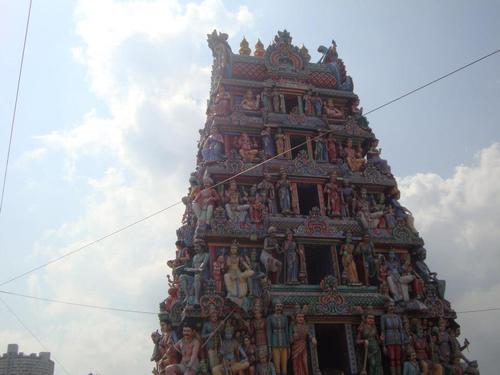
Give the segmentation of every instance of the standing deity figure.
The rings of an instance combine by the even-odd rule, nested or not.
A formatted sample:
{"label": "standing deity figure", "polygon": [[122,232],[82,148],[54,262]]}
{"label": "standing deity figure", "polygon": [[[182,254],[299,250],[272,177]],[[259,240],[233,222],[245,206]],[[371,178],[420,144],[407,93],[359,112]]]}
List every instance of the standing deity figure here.
{"label": "standing deity figure", "polygon": [[393,297],[396,302],[404,301],[405,302],[409,301],[409,285],[413,282],[414,278],[414,274],[401,274],[401,264],[393,250],[389,254],[387,262],[388,274],[387,280],[391,293]]}
{"label": "standing deity figure", "polygon": [[375,209],[373,212],[370,208],[369,198],[366,189],[362,187],[360,196],[357,202],[357,206],[358,210],[357,212],[357,216],[366,231],[367,230],[374,229],[378,227],[380,221],[384,214],[383,210],[379,210]]}
{"label": "standing deity figure", "polygon": [[276,371],[274,366],[272,362],[268,360],[267,353],[267,349],[265,350],[257,351],[258,361],[256,368],[256,375],[276,375]]}
{"label": "standing deity figure", "polygon": [[279,92],[275,87],[272,91],[271,96],[272,96],[273,112],[278,113],[282,112],[281,103],[281,96]]}
{"label": "standing deity figure", "polygon": [[[381,341],[376,328],[374,315],[370,313],[366,313],[363,318],[362,322],[358,328],[357,337],[357,343],[364,346],[364,355],[363,370],[365,374],[372,375],[383,375],[382,355],[380,347]],[[368,365],[368,372],[366,372],[366,368]]]}
{"label": "standing deity figure", "polygon": [[401,375],[401,361],[403,337],[403,327],[401,317],[395,313],[395,307],[394,302],[390,301],[386,305],[386,314],[382,315],[381,320],[381,328],[385,352],[389,360],[390,374],[393,375]]}
{"label": "standing deity figure", "polygon": [[318,132],[318,136],[316,137],[315,138],[315,142],[314,159],[317,161],[328,161],[328,156],[326,143],[324,137],[325,133],[323,132]]}
{"label": "standing deity figure", "polygon": [[344,115],[342,111],[336,107],[334,103],[332,98],[328,98],[327,102],[323,103],[323,110],[327,117],[327,118],[338,119],[342,119]]}
{"label": "standing deity figure", "polygon": [[317,116],[321,116],[322,114],[323,102],[320,96],[316,93],[312,99],[312,104],[314,108],[315,114]]}
{"label": "standing deity figure", "polygon": [[235,180],[231,180],[229,184],[229,188],[225,191],[225,200],[226,202],[225,207],[228,218],[231,222],[236,223],[245,223],[250,206],[250,204],[242,204],[239,191]]}
{"label": "standing deity figure", "polygon": [[329,182],[325,184],[324,192],[326,196],[327,206],[327,212],[330,217],[339,217],[341,214],[341,198],[339,190],[336,181],[337,177],[335,173],[332,173],[329,178]]}
{"label": "standing deity figure", "polygon": [[206,137],[202,145],[201,153],[204,161],[210,162],[211,161],[217,161],[222,160],[224,153],[224,140],[223,136],[219,133],[218,128],[214,126],[211,130],[210,135]]}
{"label": "standing deity figure", "polygon": [[215,288],[217,293],[222,293],[222,281],[223,275],[225,268],[225,260],[223,255],[219,255],[213,263],[212,265],[213,271],[213,277],[215,284]]}
{"label": "standing deity figure", "polygon": [[185,297],[188,304],[199,304],[199,297],[200,299],[203,280],[207,279],[209,255],[205,250],[205,245],[203,240],[195,240],[194,248],[196,253],[192,260],[192,267],[185,268],[185,273],[179,276],[180,289]]}
{"label": "standing deity figure", "polygon": [[305,322],[305,314],[300,308],[295,317],[295,321],[292,325],[290,338],[291,344],[291,356],[294,375],[309,375],[307,347],[308,347],[308,340],[313,346],[317,346],[317,340],[310,332],[310,327]]}
{"label": "standing deity figure", "polygon": [[230,252],[226,261],[226,267],[227,271],[224,275],[224,280],[228,298],[240,306],[242,305],[244,297],[246,297],[248,293],[248,284],[247,280],[254,275],[254,272],[244,258],[238,254],[238,244],[234,241],[230,248]]}
{"label": "standing deity figure", "polygon": [[198,226],[209,225],[212,217],[214,207],[216,203],[220,199],[218,194],[216,190],[210,186],[214,185],[213,184],[213,180],[206,176],[203,180],[203,189],[198,192],[194,198],[192,205],[193,210],[198,220]]}
{"label": "standing deity figure", "polygon": [[267,345],[267,325],[266,321],[263,317],[262,309],[260,304],[254,305],[254,318],[250,324],[250,331],[254,339],[257,353],[263,351],[267,353],[268,348]]}
{"label": "standing deity figure", "polygon": [[277,155],[279,155],[282,157],[284,157],[283,153],[285,152],[285,135],[282,130],[281,128],[277,128],[276,133],[274,137],[276,145]]}
{"label": "standing deity figure", "polygon": [[200,342],[196,333],[192,327],[186,324],[182,329],[183,338],[177,342],[174,347],[181,355],[181,363],[169,365],[166,369],[166,375],[196,375],[200,365],[198,357],[200,346]]}
{"label": "standing deity figure", "polygon": [[261,266],[257,251],[254,247],[248,256],[245,256],[245,261],[255,273],[248,279],[248,286],[249,294],[255,297],[262,297],[262,280],[266,278],[266,274],[261,271]]}
{"label": "standing deity figure", "polygon": [[312,99],[313,99],[312,92],[310,89],[306,94],[303,95],[304,111],[305,115],[309,116],[313,116],[314,114],[313,104]]}
{"label": "standing deity figure", "polygon": [[172,327],[171,321],[167,318],[160,320],[160,326],[161,334],[157,331],[152,333],[151,337],[155,345],[153,354],[151,360],[156,362],[156,369],[155,373],[158,375],[165,375],[166,369],[169,365],[178,363],[178,354],[174,347],[174,346],[177,341],[177,336]]}
{"label": "standing deity figure", "polygon": [[286,215],[291,213],[291,186],[287,176],[286,172],[282,171],[280,178],[276,184],[276,188],[278,192],[278,199],[281,213]]}
{"label": "standing deity figure", "polygon": [[446,373],[447,373],[446,369],[449,369],[452,357],[451,346],[452,348],[452,340],[447,330],[447,321],[444,319],[440,319],[438,325],[438,331],[436,337],[437,338],[438,356],[440,364],[444,367]]}
{"label": "standing deity figure", "polygon": [[413,345],[422,375],[428,375],[432,367],[432,363],[429,358],[429,346],[427,342],[427,338],[424,332],[420,319],[414,318],[412,321],[412,333],[411,331],[412,341]]}
{"label": "standing deity figure", "polygon": [[285,262],[285,284],[294,284],[298,283],[299,263],[298,249],[297,244],[294,240],[293,236],[293,232],[291,229],[287,229],[286,234],[286,239],[283,244],[282,249],[284,254]]}
{"label": "standing deity figure", "polygon": [[[258,193],[249,199],[250,203],[250,208],[249,212],[250,216],[250,221],[253,223],[258,224],[262,223],[263,219],[268,213],[268,208],[264,201],[264,198]],[[254,184],[254,189],[257,190],[257,188]]]}
{"label": "standing deity figure", "polygon": [[254,344],[252,343],[251,338],[247,335],[246,334],[243,338],[243,343],[242,347],[243,351],[244,351],[249,363],[248,371],[249,375],[255,375],[256,361],[257,363],[256,352],[256,348]]}
{"label": "standing deity figure", "polygon": [[244,109],[245,110],[251,110],[253,111],[258,110],[259,106],[259,96],[255,97],[254,97],[251,89],[248,89],[245,94],[245,95],[240,104],[240,108]]}
{"label": "standing deity figure", "polygon": [[267,338],[268,346],[272,355],[277,374],[282,375],[287,375],[287,364],[290,344],[289,335],[288,317],[283,314],[283,305],[280,301],[276,301],[274,309],[274,313],[269,315],[267,318]]}
{"label": "standing deity figure", "polygon": [[261,136],[264,153],[266,159],[273,157],[276,155],[276,151],[274,141],[271,132],[271,128],[269,127],[265,127],[261,132]]}
{"label": "standing deity figure", "polygon": [[282,269],[282,263],[275,257],[274,253],[279,253],[280,249],[278,241],[276,238],[276,227],[270,226],[268,230],[268,234],[265,238],[262,251],[261,250],[260,260],[264,267],[268,276],[272,273],[276,274],[275,275],[275,282],[279,282],[280,278],[280,274]]}
{"label": "standing deity figure", "polygon": [[341,195],[341,204],[342,210],[341,210],[343,218],[350,217],[354,217],[354,209],[356,206],[356,197],[355,192],[349,180],[344,180],[343,185],[340,191]]}
{"label": "standing deity figure", "polygon": [[333,134],[331,133],[330,133],[327,138],[327,152],[329,161],[333,163],[337,161],[338,152],[337,151],[337,142]]}
{"label": "standing deity figure", "polygon": [[219,363],[218,352],[219,354],[221,337],[218,331],[220,323],[217,310],[213,305],[209,309],[208,317],[208,321],[205,321],[202,328],[201,336],[202,340],[207,352],[209,367],[212,371]]}
{"label": "standing deity figure", "polygon": [[270,91],[268,87],[265,87],[262,92],[261,95],[261,99],[264,111],[267,112],[272,112],[272,100]]}
{"label": "standing deity figure", "polygon": [[345,242],[341,247],[342,260],[343,270],[343,277],[346,281],[348,285],[358,285],[360,284],[354,257],[354,249],[355,247],[352,242],[351,234],[347,232]]}
{"label": "standing deity figure", "polygon": [[257,146],[256,142],[252,141],[250,137],[249,137],[247,133],[242,133],[238,138],[236,142],[236,146],[238,149],[240,155],[245,162],[253,162],[257,156],[258,152]]}
{"label": "standing deity figure", "polygon": [[220,352],[222,359],[222,363],[213,368],[213,375],[221,375],[234,374],[243,375],[245,370],[249,368],[249,362],[245,352],[242,348],[238,340],[234,336],[234,329],[230,324],[226,324],[224,331],[224,336],[222,340]]}
{"label": "standing deity figure", "polygon": [[217,93],[214,99],[214,111],[215,115],[225,116],[231,113],[232,109],[232,98],[230,93],[225,91],[224,86],[220,85]]}
{"label": "standing deity figure", "polygon": [[262,199],[262,200],[267,207],[267,211],[269,214],[273,214],[277,213],[276,199],[275,188],[273,183],[271,180],[271,174],[267,172],[264,172],[264,180],[260,182],[257,186],[257,190]]}
{"label": "standing deity figure", "polygon": [[356,150],[353,146],[352,139],[349,138],[346,145],[343,150],[344,155],[346,162],[349,167],[351,171],[356,172],[360,171],[364,166],[366,164],[366,160],[360,154],[359,150]]}
{"label": "standing deity figure", "polygon": [[374,246],[369,234],[365,234],[363,237],[362,242],[359,243],[356,248],[355,253],[361,255],[363,258],[364,264],[367,274],[367,280],[369,285],[376,285],[377,281],[377,270],[374,251]]}

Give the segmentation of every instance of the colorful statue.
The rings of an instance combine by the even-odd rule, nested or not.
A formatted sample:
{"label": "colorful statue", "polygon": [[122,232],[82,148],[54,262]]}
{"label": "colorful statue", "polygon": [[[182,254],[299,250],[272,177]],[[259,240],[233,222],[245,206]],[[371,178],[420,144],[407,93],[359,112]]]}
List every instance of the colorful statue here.
{"label": "colorful statue", "polygon": [[261,99],[264,111],[268,113],[268,112],[272,112],[272,99],[270,91],[268,87],[265,87],[262,92],[261,95]]}
{"label": "colorful statue", "polygon": [[258,351],[258,363],[256,367],[256,375],[276,375],[276,371],[274,366],[272,362],[268,361],[267,353],[267,349],[265,350]]}
{"label": "colorful statue", "polygon": [[404,207],[399,203],[400,193],[398,188],[394,186],[391,190],[388,195],[388,203],[394,208],[394,212],[396,220],[400,220],[406,223],[410,230],[416,235],[418,235],[418,232],[414,226],[414,219],[412,213],[408,209]]}
{"label": "colorful statue", "polygon": [[185,297],[188,304],[199,304],[199,299],[201,295],[202,284],[203,280],[206,280],[208,276],[208,269],[209,255],[205,251],[204,240],[195,240],[195,249],[196,253],[193,258],[192,267],[185,268],[185,273],[179,276],[180,289]]}
{"label": "colorful statue", "polygon": [[225,260],[223,255],[218,255],[216,259],[213,263],[213,279],[215,283],[215,288],[217,293],[222,293],[222,283],[223,275],[225,268]]}
{"label": "colorful statue", "polygon": [[261,136],[264,153],[266,159],[273,157],[276,155],[276,151],[274,141],[271,132],[271,128],[269,127],[265,127],[261,132]]}
{"label": "colorful statue", "polygon": [[291,346],[291,356],[294,375],[309,375],[308,362],[308,340],[311,344],[314,348],[317,344],[316,338],[310,334],[310,327],[305,322],[305,314],[303,310],[299,308],[295,317],[295,321],[292,325],[290,338]]}
{"label": "colorful statue", "polygon": [[409,301],[409,285],[413,282],[414,278],[413,274],[409,274],[401,275],[401,264],[395,253],[392,250],[389,254],[389,257],[387,261],[388,274],[387,279],[388,284],[393,297],[396,302],[403,301],[405,302]]}
{"label": "colorful statue", "polygon": [[282,263],[275,257],[274,253],[279,253],[280,249],[279,244],[275,236],[276,234],[276,227],[270,226],[268,230],[268,234],[265,238],[262,251],[261,250],[260,260],[265,269],[268,276],[272,273],[274,273],[276,282],[280,281],[280,275],[282,268]]}
{"label": "colorful statue", "polygon": [[276,184],[276,188],[278,192],[278,196],[279,206],[282,214],[291,214],[291,186],[288,180],[286,172],[282,171],[280,178]]}
{"label": "colorful statue", "polygon": [[377,281],[377,270],[374,251],[374,246],[369,234],[364,234],[361,242],[356,246],[355,254],[358,254],[362,256],[364,261],[364,265],[367,272],[368,280],[369,285],[376,285]]}
{"label": "colorful statue", "polygon": [[316,116],[321,116],[322,114],[323,102],[320,96],[316,93],[312,99],[312,105],[313,105]]}
{"label": "colorful statue", "polygon": [[317,137],[315,137],[315,142],[314,159],[318,161],[328,161],[328,156],[326,144],[324,138],[324,132],[319,132]]}
{"label": "colorful statue", "polygon": [[313,99],[312,93],[311,89],[310,91],[303,95],[304,113],[305,115],[310,116],[314,116],[314,111],[312,99]]}
{"label": "colorful statue", "polygon": [[[249,201],[250,201],[250,208],[249,212],[250,216],[250,221],[253,223],[258,224],[262,223],[264,216],[266,216],[268,212],[268,209],[264,201],[263,197],[259,194],[255,194],[255,196],[251,197]],[[255,191],[257,188],[255,185]]]}
{"label": "colorful statue", "polygon": [[242,204],[239,191],[235,180],[231,180],[229,184],[229,188],[225,191],[225,202],[226,200],[225,208],[228,218],[231,222],[236,223],[245,223],[250,206],[250,204]]}
{"label": "colorful statue", "polygon": [[226,261],[226,267],[227,271],[224,275],[224,280],[228,298],[240,306],[242,305],[244,297],[246,297],[248,293],[248,285],[247,280],[254,275],[254,272],[246,262],[238,253],[238,245],[234,241],[230,248],[230,252]]}
{"label": "colorful statue", "polygon": [[277,374],[282,375],[287,375],[287,370],[288,352],[290,347],[289,332],[288,317],[283,314],[283,305],[280,301],[276,301],[274,309],[274,313],[269,315],[267,318],[267,338],[268,346],[272,355]]}
{"label": "colorful statue", "polygon": [[330,176],[329,182],[325,184],[324,192],[326,196],[327,208],[327,212],[330,217],[339,217],[341,214],[341,198],[339,190],[336,181],[337,177],[335,173],[331,173]]}
{"label": "colorful statue", "polygon": [[[376,328],[374,315],[370,313],[365,313],[362,322],[358,328],[357,337],[357,343],[364,346],[364,352],[363,371],[361,372],[370,375],[383,375],[383,371],[382,358],[380,346],[381,341]],[[368,365],[368,373],[365,371]]]}
{"label": "colorful statue", "polygon": [[217,127],[213,126],[210,135],[206,137],[203,143],[201,153],[204,161],[210,162],[213,161],[218,161],[223,159],[224,153],[224,139],[222,135],[218,131]]}
{"label": "colorful statue", "polygon": [[246,336],[243,336],[243,343],[242,347],[243,351],[244,351],[249,363],[248,371],[249,375],[255,375],[256,361],[257,363],[256,352],[256,348],[254,344],[253,345],[251,339],[248,335],[244,335]]}
{"label": "colorful statue", "polygon": [[358,210],[357,215],[365,230],[369,230],[377,228],[379,225],[380,221],[384,214],[383,210],[376,210],[372,211],[370,208],[370,204],[368,200],[369,198],[366,189],[362,187],[360,196],[357,202],[357,206]]}
{"label": "colorful statue", "polygon": [[400,316],[395,313],[395,307],[394,302],[390,301],[386,305],[386,314],[382,315],[381,320],[381,328],[384,347],[385,347],[384,352],[387,356],[389,361],[390,375],[400,375],[401,373],[402,338],[403,325]]}
{"label": "colorful statue", "polygon": [[230,324],[226,324],[224,331],[224,337],[221,344],[221,348],[220,352],[222,357],[222,363],[213,368],[213,375],[236,374],[243,375],[245,370],[249,368],[249,362],[244,351],[236,338],[234,338],[234,329]]}
{"label": "colorful statue", "polygon": [[333,134],[331,132],[328,136],[327,141],[327,152],[329,161],[333,163],[337,161],[338,152],[337,151],[337,143],[335,138]]}
{"label": "colorful statue", "polygon": [[286,239],[283,244],[282,250],[284,254],[285,262],[285,284],[294,284],[298,283],[299,263],[298,250],[297,245],[293,237],[293,231],[289,229],[286,232]]}
{"label": "colorful statue", "polygon": [[219,330],[220,328],[220,322],[218,318],[218,314],[217,310],[213,305],[209,309],[208,321],[205,321],[203,325],[201,335],[203,342],[203,344],[207,351],[208,361],[210,369],[213,370],[219,363],[218,352],[219,354],[221,337]]}
{"label": "colorful statue", "polygon": [[347,232],[345,242],[341,247],[342,260],[343,270],[343,277],[346,281],[348,285],[358,285],[360,284],[354,257],[354,244],[353,246],[350,233]]}
{"label": "colorful statue", "polygon": [[151,360],[156,362],[156,367],[155,371],[157,375],[165,375],[166,369],[169,365],[178,363],[178,354],[174,347],[174,346],[177,341],[177,336],[172,327],[171,321],[164,317],[160,322],[161,335],[158,331],[152,333],[151,337],[155,345],[153,354]]}
{"label": "colorful statue", "polygon": [[356,172],[360,171],[364,166],[366,164],[366,160],[359,153],[359,151],[355,150],[352,143],[352,139],[348,139],[347,143],[343,150],[344,156],[347,164],[351,170],[351,171]]}
{"label": "colorful statue", "polygon": [[181,355],[181,363],[169,365],[166,369],[166,375],[196,375],[199,368],[199,362],[198,355],[200,347],[200,342],[196,333],[190,325],[185,324],[182,330],[183,337],[173,346]]}
{"label": "colorful statue", "polygon": [[421,373],[419,365],[417,361],[417,357],[415,351],[411,351],[408,355],[408,360],[404,362],[403,371],[403,375],[420,375],[423,373]]}
{"label": "colorful statue", "polygon": [[253,162],[257,156],[258,152],[257,146],[256,142],[252,141],[250,137],[246,133],[242,133],[237,140],[236,145],[239,151],[240,156],[242,157],[245,162]]}
{"label": "colorful statue", "polygon": [[262,200],[267,207],[267,212],[271,214],[277,213],[276,199],[275,194],[275,189],[274,185],[271,180],[271,174],[267,172],[264,172],[264,180],[260,182],[257,186],[257,190],[262,199]]}
{"label": "colorful statue", "polygon": [[254,318],[250,324],[250,331],[255,340],[255,344],[257,353],[264,351],[266,354],[268,349],[267,344],[267,325],[266,321],[263,317],[262,309],[259,303],[254,306]]}
{"label": "colorful statue", "polygon": [[336,107],[334,103],[332,97],[327,100],[328,101],[323,103],[323,110],[327,117],[327,118],[338,119],[343,119],[344,115],[342,111]]}
{"label": "colorful statue", "polygon": [[414,318],[411,325],[412,329],[411,336],[412,334],[412,342],[419,365],[422,375],[426,375],[430,374],[430,370],[432,367],[432,362],[430,361],[428,353],[430,349],[427,342],[427,338],[424,332],[420,319]]}
{"label": "colorful statue", "polygon": [[225,91],[224,86],[220,85],[217,93],[214,99],[214,115],[225,116],[229,115],[232,111],[232,98],[230,93]]}
{"label": "colorful statue", "polygon": [[255,97],[254,97],[251,89],[248,89],[245,94],[245,95],[240,104],[240,109],[255,111],[259,109],[259,96]]}
{"label": "colorful statue", "polygon": [[216,202],[220,199],[218,194],[216,190],[210,186],[214,185],[213,184],[213,180],[207,176],[203,180],[203,189],[197,193],[193,201],[192,206],[194,212],[198,220],[198,226],[209,225],[210,221],[212,217],[214,207]]}
{"label": "colorful statue", "polygon": [[277,155],[282,155],[280,156],[284,157],[285,147],[285,138],[286,138],[281,128],[277,128],[275,136],[274,136],[276,144]]}
{"label": "colorful statue", "polygon": [[440,319],[438,325],[438,332],[436,336],[437,340],[438,352],[439,361],[441,365],[445,368],[445,374],[447,369],[450,367],[451,360],[452,358],[452,354],[451,350],[452,342],[451,338],[447,330],[447,321],[444,319]]}
{"label": "colorful statue", "polygon": [[276,88],[273,88],[271,95],[272,96],[273,112],[278,113],[283,112],[281,113],[285,113],[284,107],[283,109],[281,105],[282,97],[282,96]]}
{"label": "colorful statue", "polygon": [[351,185],[349,180],[345,179],[343,183],[343,186],[340,191],[341,195],[341,199],[342,215],[343,218],[350,217],[354,217],[354,209],[356,206],[356,198],[354,190]]}

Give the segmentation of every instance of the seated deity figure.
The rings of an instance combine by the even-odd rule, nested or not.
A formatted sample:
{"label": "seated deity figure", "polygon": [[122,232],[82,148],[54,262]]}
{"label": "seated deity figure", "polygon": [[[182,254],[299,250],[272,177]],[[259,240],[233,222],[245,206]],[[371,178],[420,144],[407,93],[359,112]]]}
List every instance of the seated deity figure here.
{"label": "seated deity figure", "polygon": [[230,180],[229,187],[225,193],[225,200],[226,202],[225,207],[227,215],[230,221],[234,223],[244,223],[247,217],[248,211],[251,205],[247,204],[242,204],[240,194],[235,180]]}
{"label": "seated deity figure", "polygon": [[242,133],[238,138],[236,144],[237,149],[238,147],[238,152],[245,162],[253,162],[257,156],[259,151],[257,147],[258,147],[256,142],[252,141],[250,137],[246,133]]}
{"label": "seated deity figure", "polygon": [[224,140],[223,136],[219,133],[218,128],[214,126],[211,130],[210,135],[206,137],[202,145],[201,153],[204,161],[218,161],[222,159],[224,154]]}
{"label": "seated deity figure", "polygon": [[188,304],[199,304],[199,300],[201,296],[203,281],[208,278],[208,274],[209,254],[205,250],[205,244],[203,240],[197,239],[195,242],[194,246],[196,254],[194,256],[192,260],[192,267],[185,268],[183,274],[179,276],[180,289],[185,297]]}
{"label": "seated deity figure", "polygon": [[388,273],[387,280],[391,293],[393,297],[395,302],[406,302],[410,300],[409,295],[409,285],[413,282],[414,278],[413,274],[401,274],[402,268],[401,263],[392,250],[389,254],[387,262]]}
{"label": "seated deity figure", "polygon": [[246,262],[244,257],[238,254],[238,244],[234,241],[230,248],[229,254],[226,260],[226,267],[227,271],[224,275],[224,281],[227,293],[227,297],[237,304],[241,305],[244,297],[246,297],[248,293],[248,279],[253,276],[255,272],[251,269],[250,265]]}
{"label": "seated deity figure", "polygon": [[192,204],[192,208],[198,220],[198,226],[209,225],[212,217],[214,207],[216,203],[220,199],[218,194],[216,190],[210,186],[214,185],[213,184],[213,180],[209,177],[205,177],[203,180],[203,189],[198,192],[194,198]]}
{"label": "seated deity figure", "polygon": [[248,89],[245,94],[245,95],[240,104],[240,107],[245,110],[251,110],[253,111],[258,110],[259,106],[259,96],[255,97],[253,95],[252,90]]}
{"label": "seated deity figure", "polygon": [[366,161],[353,146],[352,139],[348,139],[347,143],[343,150],[345,159],[347,164],[351,170],[351,171],[356,172],[360,171],[366,163]]}
{"label": "seated deity figure", "polygon": [[327,117],[327,118],[338,119],[342,119],[344,116],[343,111],[342,111],[336,107],[334,103],[332,98],[329,98],[323,105],[323,110]]}
{"label": "seated deity figure", "polygon": [[232,98],[230,93],[225,91],[224,86],[220,85],[217,93],[214,99],[214,109],[215,115],[224,116],[229,115],[232,110]]}
{"label": "seated deity figure", "polygon": [[222,363],[213,368],[213,375],[221,375],[234,374],[243,375],[245,370],[249,368],[250,364],[245,352],[236,338],[234,338],[234,329],[230,324],[226,324],[224,331],[224,336],[222,340],[220,352],[222,359]]}

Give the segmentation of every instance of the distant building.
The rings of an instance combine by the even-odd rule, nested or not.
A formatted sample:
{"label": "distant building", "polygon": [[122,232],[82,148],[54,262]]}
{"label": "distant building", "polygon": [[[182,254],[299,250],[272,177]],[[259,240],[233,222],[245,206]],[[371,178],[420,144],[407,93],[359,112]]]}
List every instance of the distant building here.
{"label": "distant building", "polygon": [[54,375],[54,363],[50,358],[50,352],[40,352],[39,354],[33,353],[28,355],[18,351],[19,349],[18,344],[8,344],[7,353],[4,353],[0,358],[0,375]]}

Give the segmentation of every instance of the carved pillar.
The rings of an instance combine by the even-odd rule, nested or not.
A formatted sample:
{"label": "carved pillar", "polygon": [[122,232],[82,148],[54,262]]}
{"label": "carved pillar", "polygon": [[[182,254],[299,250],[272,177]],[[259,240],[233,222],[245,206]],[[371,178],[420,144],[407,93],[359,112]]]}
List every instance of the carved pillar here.
{"label": "carved pillar", "polygon": [[304,114],[303,101],[302,96],[298,95],[297,98],[299,112],[300,114]]}
{"label": "carved pillar", "polygon": [[[315,375],[321,375],[321,372],[319,367],[319,363],[317,351],[317,346],[310,345],[310,356],[311,360],[312,374]],[[315,325],[311,325],[310,328],[310,334],[312,337],[316,337],[315,330]]]}
{"label": "carved pillar", "polygon": [[292,210],[294,214],[298,215],[300,214],[299,201],[297,184],[295,183],[291,183],[292,201]]}
{"label": "carved pillar", "polygon": [[340,285],[341,283],[341,275],[338,261],[337,246],[335,243],[334,245],[332,245],[330,249],[331,250],[332,268],[333,266],[334,275],[337,279],[338,284]]}
{"label": "carved pillar", "polygon": [[350,369],[351,374],[357,374],[358,372],[358,363],[357,359],[356,352],[353,329],[351,324],[344,324],[346,341],[348,353]]}
{"label": "carved pillar", "polygon": [[283,94],[280,94],[280,99],[281,105],[280,103],[281,108],[281,112],[283,113],[287,113],[286,105],[285,100],[285,98]]}
{"label": "carved pillar", "polygon": [[323,186],[322,184],[317,184],[317,189],[319,205],[320,211],[322,216],[325,216],[326,214],[326,210],[324,197]]}
{"label": "carved pillar", "polygon": [[309,137],[308,135],[306,138],[307,145],[307,149],[308,155],[311,160],[314,160],[314,153],[312,144],[310,135]]}
{"label": "carved pillar", "polygon": [[299,256],[299,263],[300,261],[299,268],[299,273],[298,277],[300,282],[304,284],[307,282],[307,268],[305,256],[305,252],[304,245],[302,244],[298,244]]}
{"label": "carved pillar", "polygon": [[287,152],[285,155],[287,159],[292,159],[291,143],[290,139],[290,135],[288,134],[286,134],[285,137],[285,150],[287,150]]}

